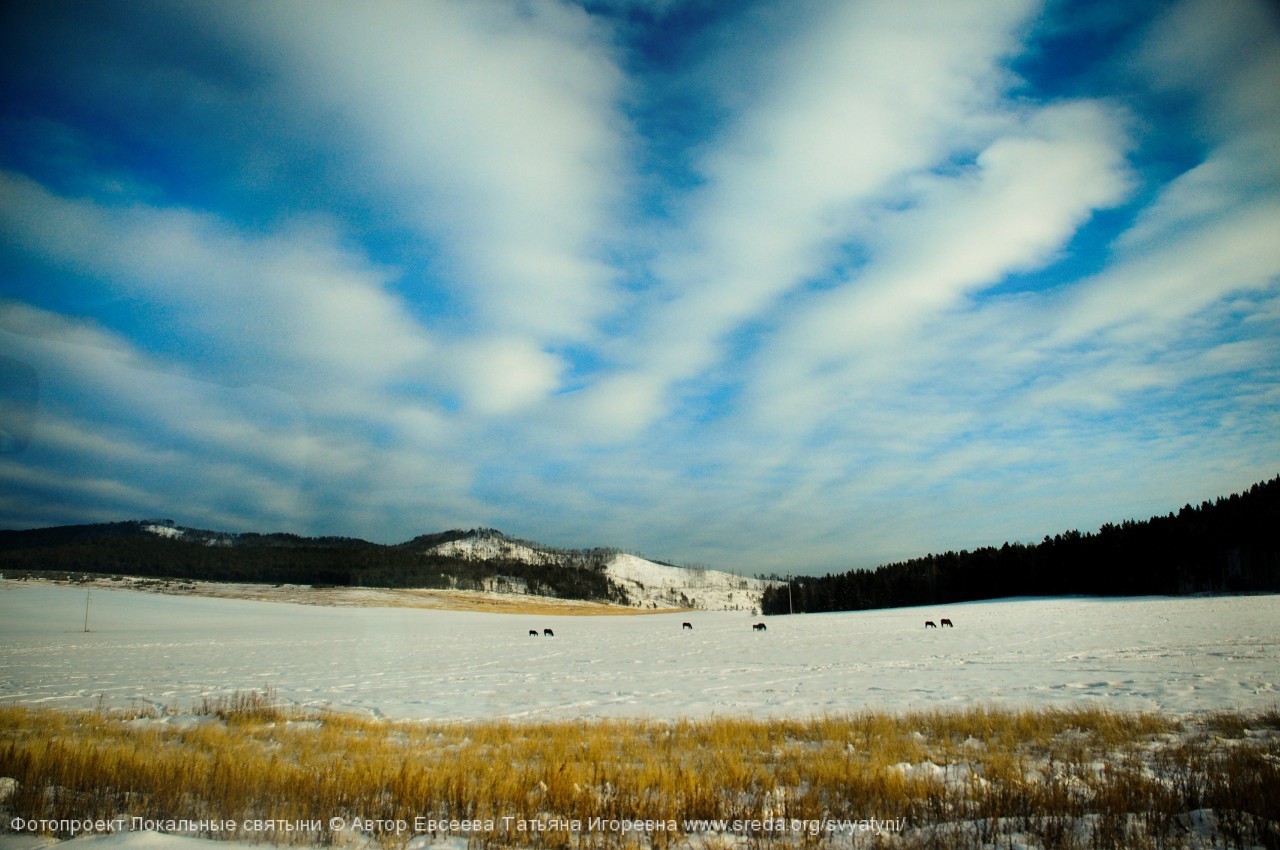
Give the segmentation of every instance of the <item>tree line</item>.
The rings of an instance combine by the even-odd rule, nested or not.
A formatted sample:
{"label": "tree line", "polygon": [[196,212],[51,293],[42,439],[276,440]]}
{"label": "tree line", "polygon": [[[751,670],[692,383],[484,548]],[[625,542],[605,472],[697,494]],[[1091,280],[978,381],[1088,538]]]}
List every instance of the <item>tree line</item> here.
{"label": "tree line", "polygon": [[523,580],[531,594],[571,599],[630,603],[624,589],[610,580],[604,570],[605,558],[582,555],[534,565],[511,559],[472,560],[426,552],[410,544],[388,546],[352,538],[310,538],[289,534],[251,534],[229,535],[185,529],[182,537],[163,537],[146,530],[147,521],[0,532],[0,572],[10,574],[35,571],[104,574],[167,579],[331,586],[402,587],[441,589],[482,589],[488,581],[503,575]]}
{"label": "tree line", "polygon": [[761,610],[767,614],[839,611],[949,603],[1013,596],[1096,595],[1111,596],[1280,591],[1280,481],[1279,477],[1253,485],[1248,491],[1146,520],[1104,524],[1096,533],[1070,531],[1045,538],[1038,544],[1011,543],[969,551],[950,551],[883,565],[873,570],[852,570],[837,574],[795,577],[787,584],[765,590]]}

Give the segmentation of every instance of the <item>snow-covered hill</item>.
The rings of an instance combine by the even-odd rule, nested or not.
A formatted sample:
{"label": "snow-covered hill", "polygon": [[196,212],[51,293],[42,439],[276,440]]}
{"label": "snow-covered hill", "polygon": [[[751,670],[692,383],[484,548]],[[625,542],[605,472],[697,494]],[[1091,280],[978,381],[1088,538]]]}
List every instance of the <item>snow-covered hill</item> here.
{"label": "snow-covered hill", "polygon": [[[609,548],[563,549],[510,537],[492,528],[478,528],[467,531],[458,529],[422,536],[394,548],[464,560],[603,571],[626,595],[632,607],[647,609],[687,608],[714,611],[759,611],[762,593],[772,582],[701,567],[681,567],[657,562]],[[288,534],[260,535],[234,535],[175,526],[170,520],[138,521],[137,528],[146,534],[213,545],[236,545],[238,540],[256,545],[345,544],[376,545],[336,538],[303,538]],[[498,574],[481,580],[483,591],[521,595],[530,593],[531,587],[543,587],[539,592],[547,592],[545,583],[530,579],[519,566],[504,570],[502,564],[496,564]]]}
{"label": "snow-covered hill", "polygon": [[436,554],[472,560],[508,560],[531,564],[548,564],[557,563],[562,560],[562,556],[550,550],[538,548],[525,543],[513,540],[494,532],[485,532],[461,539],[449,541],[430,548],[429,552]]}
{"label": "snow-covered hill", "polygon": [[687,608],[722,611],[730,610],[759,611],[762,592],[771,582],[704,568],[676,567],[608,549],[562,550],[510,538],[492,529],[470,531],[466,536],[431,546],[426,552],[471,560],[505,560],[531,564],[560,564],[590,569],[602,567],[611,580],[625,591],[633,606],[646,609]]}
{"label": "snow-covered hill", "polygon": [[734,610],[757,611],[763,591],[771,582],[710,569],[679,567],[660,564],[633,555],[619,554],[607,562],[605,569],[613,581],[623,587],[635,606],[649,608],[682,607],[721,611]]}

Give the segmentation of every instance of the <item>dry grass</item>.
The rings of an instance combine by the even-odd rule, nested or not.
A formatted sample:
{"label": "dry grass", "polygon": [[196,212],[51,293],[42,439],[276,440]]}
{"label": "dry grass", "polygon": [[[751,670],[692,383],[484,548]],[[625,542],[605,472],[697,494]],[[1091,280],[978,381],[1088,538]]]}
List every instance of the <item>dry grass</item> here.
{"label": "dry grass", "polygon": [[[415,818],[492,820],[492,828],[455,833],[476,847],[795,846],[977,848],[1019,841],[1043,848],[1105,847],[1168,848],[1201,846],[1191,826],[1206,816],[1215,827],[1215,846],[1280,846],[1280,740],[1274,716],[1218,715],[1196,723],[1095,709],[1012,711],[984,708],[899,715],[874,712],[791,721],[721,718],[693,721],[394,723],[336,715],[304,714],[278,705],[270,690],[207,700],[193,712],[142,716],[89,712],[76,714],[13,707],[0,709],[0,776],[18,780],[5,805],[12,817],[56,820],[137,816],[155,820],[262,819],[313,822],[319,827],[270,837],[313,844],[349,843],[356,818],[387,846],[403,846],[414,834]],[[871,819],[900,820],[904,828],[830,835],[818,826]],[[754,820],[786,818],[788,831],[694,825],[692,819]],[[663,828],[630,832],[614,821],[661,820]]]}
{"label": "dry grass", "polygon": [[647,609],[607,603],[507,593],[443,589],[310,586],[282,584],[262,584],[184,580],[149,579],[81,573],[26,571],[19,574],[33,583],[65,584],[70,583],[86,587],[136,590],[169,595],[241,599],[339,607],[376,607],[411,608],[509,614],[576,616],[627,616],[669,613],[685,610],[677,608]]}

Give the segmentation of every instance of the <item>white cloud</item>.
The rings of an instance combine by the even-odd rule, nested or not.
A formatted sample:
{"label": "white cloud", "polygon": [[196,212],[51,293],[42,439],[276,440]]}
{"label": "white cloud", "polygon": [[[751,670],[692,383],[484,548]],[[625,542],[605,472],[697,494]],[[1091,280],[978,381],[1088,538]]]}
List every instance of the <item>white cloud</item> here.
{"label": "white cloud", "polygon": [[640,372],[617,372],[597,380],[590,386],[562,400],[554,420],[571,429],[576,438],[589,445],[634,439],[665,411],[669,409],[664,393],[665,388],[662,381],[653,375]]}
{"label": "white cloud", "polygon": [[1055,300],[1056,326],[1050,339],[1054,345],[1078,344],[1104,334],[1127,343],[1136,340],[1154,342],[1177,333],[1178,328],[1204,309],[1238,292],[1268,288],[1280,274],[1280,243],[1273,238],[1280,223],[1280,198],[1232,210],[1230,215],[1212,218],[1195,228],[1180,232],[1176,241],[1161,242],[1120,256],[1107,271],[1081,283]]}
{"label": "white cloud", "polygon": [[1127,143],[1116,116],[1094,103],[1075,103],[1032,112],[1023,125],[996,139],[978,156],[974,167],[957,175],[932,176],[916,181],[913,206],[884,219],[873,232],[874,254],[836,289],[816,293],[790,315],[758,359],[762,371],[751,397],[761,417],[789,429],[802,429],[911,389],[931,356],[951,357],[929,339],[939,321],[962,321],[966,297],[1016,272],[1033,270],[1052,260],[1096,209],[1118,203],[1131,183],[1122,157]]}
{"label": "white cloud", "polygon": [[[672,383],[702,374],[723,356],[726,337],[748,322],[767,320],[782,296],[825,274],[847,240],[855,239],[883,200],[900,192],[902,180],[970,149],[1008,119],[994,109],[1006,79],[998,64],[1015,46],[1013,35],[1030,9],[1024,2],[995,4],[846,4],[804,17],[803,29],[773,45],[774,54],[742,56],[731,51],[726,61],[751,61],[750,82],[760,87],[741,96],[745,106],[707,147],[699,166],[707,181],[680,211],[688,226],[670,241],[656,264],[659,294],[638,316],[630,340],[644,340],[639,352],[614,345],[615,356],[629,371],[645,373],[671,391]],[[655,403],[647,408],[650,418],[664,409]]]}
{"label": "white cloud", "polygon": [[1280,78],[1280,42],[1275,15],[1258,3],[1243,2],[1224,5],[1193,0],[1175,5],[1146,32],[1130,67],[1158,91],[1192,99],[1191,122],[1207,149],[1203,161],[1164,186],[1120,244],[1134,249],[1179,239],[1183,231],[1249,212],[1242,208],[1280,194],[1280,158],[1273,154],[1280,146],[1280,99],[1275,96],[1275,80]]}
{"label": "white cloud", "polygon": [[406,378],[421,369],[435,345],[429,334],[407,316],[406,307],[386,289],[389,274],[339,246],[334,235],[323,228],[302,226],[273,236],[241,235],[210,216],[183,210],[143,206],[113,207],[57,196],[28,178],[0,172],[0,223],[14,242],[60,266],[72,267],[107,290],[135,300],[141,310],[172,325],[169,333],[181,339],[182,358],[193,368],[233,381],[255,381],[305,395],[328,387],[335,408],[363,389]]}
{"label": "white cloud", "polygon": [[34,368],[41,388],[30,444],[20,455],[0,461],[0,478],[12,492],[22,492],[44,511],[33,524],[65,521],[57,506],[73,501],[97,519],[160,515],[184,517],[186,522],[243,530],[279,529],[360,535],[420,533],[420,515],[440,516],[461,523],[485,509],[467,494],[474,473],[462,448],[471,432],[414,399],[368,390],[370,404],[358,420],[348,411],[332,412],[324,402],[261,385],[227,385],[194,377],[138,350],[123,337],[81,321],[18,304],[0,302],[0,352]]}
{"label": "white cloud", "polygon": [[454,343],[443,355],[449,362],[449,369],[455,376],[456,391],[466,400],[470,409],[485,415],[514,413],[542,400],[558,386],[564,365],[560,358],[543,351],[534,343],[513,337],[479,336]]}
{"label": "white cloud", "polygon": [[218,11],[224,25],[251,43],[280,77],[278,97],[286,109],[314,120],[333,111],[341,117],[342,131],[325,142],[341,151],[382,205],[393,204],[403,219],[448,256],[454,294],[474,312],[476,325],[539,340],[578,339],[588,335],[598,316],[614,307],[613,273],[600,259],[627,177],[623,156],[628,131],[619,108],[623,80],[597,22],[576,6],[546,0],[531,3],[391,2],[357,6],[341,3],[284,3]]}
{"label": "white cloud", "polygon": [[251,504],[267,518],[300,521],[302,482],[311,456],[303,409],[294,397],[263,387],[230,387],[198,381],[161,366],[117,336],[75,320],[20,305],[0,303],[0,346],[8,355],[31,366],[39,379],[39,396],[30,443],[18,458],[32,474],[22,476],[12,466],[4,473],[11,487],[40,492],[42,502],[55,492],[60,500],[79,501],[92,511],[125,511],[130,515],[154,515],[174,506],[174,492],[184,492],[183,508],[196,514],[207,509],[224,518],[229,504]]}

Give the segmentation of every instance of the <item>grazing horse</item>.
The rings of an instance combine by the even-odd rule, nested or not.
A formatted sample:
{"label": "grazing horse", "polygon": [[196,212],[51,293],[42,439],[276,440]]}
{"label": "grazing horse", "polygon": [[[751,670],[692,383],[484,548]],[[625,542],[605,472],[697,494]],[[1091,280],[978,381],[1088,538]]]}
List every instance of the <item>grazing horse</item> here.
{"label": "grazing horse", "polygon": [[531,636],[539,636],[539,632],[535,629],[531,629],[529,632],[530,637]]}
{"label": "grazing horse", "polygon": [[937,627],[935,623],[934,622],[930,620],[925,622],[925,627],[928,628],[935,628]]}
{"label": "grazing horse", "polygon": [[946,627],[954,627],[953,622],[949,619],[943,617],[940,621],[941,626]]}
{"label": "grazing horse", "polygon": [[554,637],[554,633],[552,629],[546,627],[543,631],[544,636]]}
{"label": "grazing horse", "polygon": [[682,630],[686,629],[693,630],[693,625],[689,622],[682,622]]}
{"label": "grazing horse", "polygon": [[758,631],[762,631],[767,630],[766,624],[762,623],[757,623],[752,626],[753,630]]}

